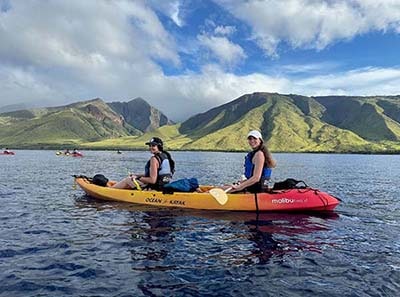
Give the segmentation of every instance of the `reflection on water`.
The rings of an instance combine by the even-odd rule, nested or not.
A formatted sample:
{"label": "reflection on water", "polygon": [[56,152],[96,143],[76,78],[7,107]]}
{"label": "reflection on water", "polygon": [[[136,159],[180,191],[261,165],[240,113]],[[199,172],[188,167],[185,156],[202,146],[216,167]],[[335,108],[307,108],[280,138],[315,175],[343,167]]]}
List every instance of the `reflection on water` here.
{"label": "reflection on water", "polygon": [[[298,234],[329,230],[328,226],[323,224],[325,219],[336,219],[340,217],[335,213],[328,213],[324,215],[312,214],[307,215],[301,214],[273,214],[257,214],[255,220],[245,221],[244,224],[248,226],[250,232],[247,238],[255,243],[255,248],[254,255],[259,259],[258,264],[266,264],[271,257],[279,258],[287,253],[296,252],[300,250],[306,250],[316,252],[322,252],[319,247],[320,243],[315,240],[304,240],[298,239],[296,243],[291,240],[280,239],[282,240],[275,239],[275,237],[279,238],[282,235],[290,236],[292,238]],[[320,221],[317,224],[316,220]]]}
{"label": "reflection on water", "polygon": [[[329,221],[338,219],[339,215],[335,212],[319,213],[262,213],[207,211],[176,209],[158,209],[152,206],[134,205],[116,202],[106,203],[108,209],[124,210],[131,214],[132,219],[126,224],[129,228],[134,248],[130,251],[132,259],[136,264],[134,269],[142,270],[153,269],[167,270],[173,267],[154,267],[154,261],[163,261],[170,252],[174,253],[182,247],[176,244],[179,240],[179,234],[183,233],[200,234],[206,234],[206,238],[195,236],[196,240],[201,242],[206,240],[219,245],[228,247],[233,243],[248,240],[247,244],[241,247],[240,252],[232,252],[221,257],[217,257],[220,266],[266,264],[273,257],[275,261],[287,254],[303,251],[321,252],[320,243],[316,240],[303,240],[298,235],[331,230]],[[76,205],[86,207],[90,205],[100,211],[104,209],[104,203],[84,195],[76,200]],[[209,258],[216,257],[214,253],[209,254],[206,250],[202,257],[207,264]],[[183,227],[180,221],[190,221],[188,225]],[[170,250],[166,249],[165,245],[174,247]],[[215,229],[211,234],[207,231]]]}

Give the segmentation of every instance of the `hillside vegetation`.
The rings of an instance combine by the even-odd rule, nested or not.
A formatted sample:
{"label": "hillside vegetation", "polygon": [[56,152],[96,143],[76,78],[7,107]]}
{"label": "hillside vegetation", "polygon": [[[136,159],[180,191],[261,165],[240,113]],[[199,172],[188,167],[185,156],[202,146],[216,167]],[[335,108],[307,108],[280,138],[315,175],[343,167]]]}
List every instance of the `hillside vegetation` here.
{"label": "hillside vegetation", "polygon": [[[309,97],[297,95],[285,95],[274,93],[254,93],[242,96],[232,101],[196,115],[181,123],[174,124],[164,115],[139,98],[127,103],[112,103],[108,105],[100,100],[89,101],[61,108],[19,111],[0,115],[0,146],[48,145],[54,143],[72,143],[84,148],[107,149],[146,149],[144,143],[154,136],[162,137],[169,149],[182,150],[218,150],[225,151],[247,150],[247,133],[253,129],[260,130],[271,151],[292,152],[386,152],[391,153],[400,152],[400,96],[349,97],[344,96]],[[101,113],[104,117],[94,116]]]}
{"label": "hillside vegetation", "polygon": [[43,109],[23,110],[0,114],[0,145],[12,147],[46,147],[56,145],[72,145],[76,146],[83,142],[92,141],[97,141],[106,138],[141,134],[141,132],[133,127],[123,122],[118,114],[116,113],[100,99],[77,103],[62,107],[49,108]]}

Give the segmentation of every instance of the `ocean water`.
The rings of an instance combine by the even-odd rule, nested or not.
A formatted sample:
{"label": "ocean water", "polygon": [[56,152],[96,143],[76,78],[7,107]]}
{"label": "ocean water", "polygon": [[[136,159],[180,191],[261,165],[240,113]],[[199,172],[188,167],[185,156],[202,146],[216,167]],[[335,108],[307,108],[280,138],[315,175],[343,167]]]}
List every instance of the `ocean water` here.
{"label": "ocean water", "polygon": [[[86,151],[83,158],[56,156],[54,151],[21,151],[14,156],[0,156],[0,296],[336,296],[400,296],[400,155],[390,155],[273,154],[279,163],[273,174],[273,180],[279,181],[289,177],[304,180],[308,184],[341,198],[342,202],[333,213],[276,213],[212,212],[151,207],[129,204],[98,201],[84,195],[82,191],[73,189],[73,174],[84,174],[90,176],[101,173],[112,179],[120,179],[130,172],[141,172],[149,156],[149,152],[125,152],[119,155],[112,151]],[[241,173],[245,153],[171,152],[177,163],[176,178],[197,177],[202,184],[221,184],[237,180]]]}

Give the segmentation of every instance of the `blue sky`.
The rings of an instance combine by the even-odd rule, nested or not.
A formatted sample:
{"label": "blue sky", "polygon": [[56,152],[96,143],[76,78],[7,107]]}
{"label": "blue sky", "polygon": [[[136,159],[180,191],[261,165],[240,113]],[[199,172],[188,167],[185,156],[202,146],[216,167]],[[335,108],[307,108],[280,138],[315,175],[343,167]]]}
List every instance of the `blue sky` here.
{"label": "blue sky", "polygon": [[0,0],[0,106],[19,103],[35,106],[53,106],[99,97],[107,101],[126,101],[140,96],[175,120],[182,120],[191,115],[230,101],[246,93],[265,92],[294,93],[304,95],[400,95],[400,1],[384,0],[234,0],[146,0],[114,0],[59,1],[55,0]]}

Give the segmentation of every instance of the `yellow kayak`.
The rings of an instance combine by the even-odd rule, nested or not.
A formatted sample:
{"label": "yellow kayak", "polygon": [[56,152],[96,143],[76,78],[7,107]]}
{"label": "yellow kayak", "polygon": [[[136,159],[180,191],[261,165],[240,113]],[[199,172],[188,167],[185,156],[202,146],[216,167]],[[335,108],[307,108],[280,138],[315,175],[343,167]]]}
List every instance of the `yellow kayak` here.
{"label": "yellow kayak", "polygon": [[[92,184],[90,180],[84,177],[75,177],[75,181],[87,195],[98,199],[133,203],[164,207],[174,207],[207,210],[251,211],[332,211],[339,203],[338,199],[324,192],[312,188],[283,190],[266,193],[240,193],[226,194],[227,200],[222,205],[220,200],[215,197],[208,192],[213,187],[209,186],[201,186],[204,193],[190,192],[177,192],[170,194],[157,191],[142,191],[99,186]],[[108,182],[111,185],[116,182]]]}

